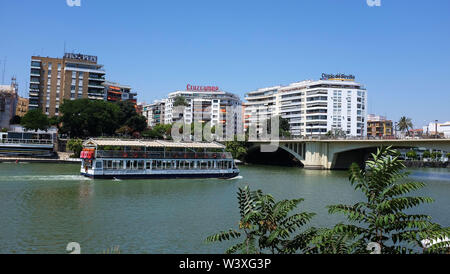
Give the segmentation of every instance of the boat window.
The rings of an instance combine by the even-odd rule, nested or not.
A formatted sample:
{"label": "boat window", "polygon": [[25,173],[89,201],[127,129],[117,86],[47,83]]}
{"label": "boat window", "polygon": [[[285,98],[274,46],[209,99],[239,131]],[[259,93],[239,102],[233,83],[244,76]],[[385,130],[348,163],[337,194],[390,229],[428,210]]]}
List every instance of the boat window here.
{"label": "boat window", "polygon": [[126,161],[126,169],[129,169],[127,170],[131,169],[131,161],[127,160],[129,161]]}
{"label": "boat window", "polygon": [[147,160],[145,169],[151,169],[151,162],[153,161],[148,161]]}
{"label": "boat window", "polygon": [[140,170],[144,169],[144,163],[146,163],[142,160],[140,161],[138,161],[138,169],[140,169]]}
{"label": "boat window", "polygon": [[95,165],[96,169],[102,169],[102,162],[100,161],[96,161],[96,167]]}

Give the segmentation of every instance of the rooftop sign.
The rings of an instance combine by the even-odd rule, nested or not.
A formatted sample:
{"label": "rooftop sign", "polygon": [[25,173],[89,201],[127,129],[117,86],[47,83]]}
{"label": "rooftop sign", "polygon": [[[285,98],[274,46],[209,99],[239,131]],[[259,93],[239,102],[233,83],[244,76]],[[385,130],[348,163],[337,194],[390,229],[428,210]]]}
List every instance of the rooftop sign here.
{"label": "rooftop sign", "polygon": [[189,84],[188,84],[186,88],[186,90],[191,91],[219,91],[219,87],[215,86],[193,86]]}
{"label": "rooftop sign", "polygon": [[69,59],[85,61],[94,62],[96,63],[98,58],[97,57],[97,56],[86,55],[80,54],[69,53],[65,53],[64,58]]}
{"label": "rooftop sign", "polygon": [[327,74],[323,73],[322,76],[321,80],[340,80],[349,81],[353,81],[355,80],[355,76],[353,75],[348,75],[340,73],[336,74]]}

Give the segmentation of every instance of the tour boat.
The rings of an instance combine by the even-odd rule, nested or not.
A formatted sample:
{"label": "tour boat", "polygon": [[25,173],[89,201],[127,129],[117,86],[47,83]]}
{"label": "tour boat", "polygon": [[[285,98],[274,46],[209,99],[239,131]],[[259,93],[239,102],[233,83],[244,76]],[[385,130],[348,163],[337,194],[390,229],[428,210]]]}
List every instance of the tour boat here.
{"label": "tour boat", "polygon": [[225,146],[218,143],[194,142],[174,142],[155,140],[131,140],[91,139],[83,143],[83,149],[81,153],[82,164],[81,167],[81,175],[95,179],[158,179],[181,178],[217,178],[230,179],[238,176],[240,172],[235,163],[231,153],[225,151]]}

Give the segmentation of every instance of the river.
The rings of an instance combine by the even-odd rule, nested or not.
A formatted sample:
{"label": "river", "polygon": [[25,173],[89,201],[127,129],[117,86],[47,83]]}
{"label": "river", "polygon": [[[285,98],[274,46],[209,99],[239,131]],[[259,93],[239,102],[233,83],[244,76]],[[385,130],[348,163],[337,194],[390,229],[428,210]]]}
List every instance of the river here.
{"label": "river", "polygon": [[[8,164],[0,164],[0,253],[65,253],[68,242],[80,242],[82,253],[101,253],[112,247],[119,247],[121,253],[222,253],[231,243],[217,244],[204,244],[205,237],[217,232],[237,227],[239,220],[236,193],[239,187],[249,185],[253,190],[260,189],[278,199],[304,198],[305,202],[300,205],[299,210],[316,212],[312,226],[330,226],[344,219],[340,216],[327,214],[326,205],[341,203],[352,203],[362,198],[361,194],[354,191],[349,182],[346,171],[317,171],[288,167],[262,166],[241,166],[241,178],[229,180],[141,180],[131,181],[91,180],[78,175],[79,166],[71,164]],[[437,202],[422,206],[414,212],[432,215],[433,221],[450,227],[450,169],[416,169],[411,171],[410,179],[424,182],[428,185],[416,194],[433,197]]]}

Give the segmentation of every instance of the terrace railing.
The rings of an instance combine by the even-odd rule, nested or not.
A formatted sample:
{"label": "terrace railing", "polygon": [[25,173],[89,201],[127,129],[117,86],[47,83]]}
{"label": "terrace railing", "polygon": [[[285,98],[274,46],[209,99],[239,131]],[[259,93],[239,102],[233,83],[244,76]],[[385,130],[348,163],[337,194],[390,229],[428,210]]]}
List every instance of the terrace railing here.
{"label": "terrace railing", "polygon": [[106,151],[98,150],[97,153],[97,158],[133,158],[156,159],[233,159],[232,154],[228,152],[201,152],[197,153],[191,152],[152,152],[120,151]]}

